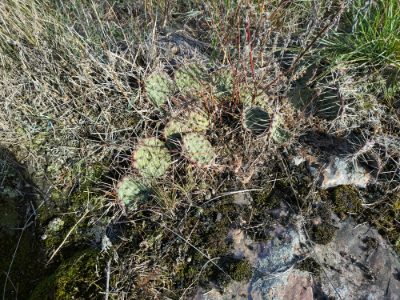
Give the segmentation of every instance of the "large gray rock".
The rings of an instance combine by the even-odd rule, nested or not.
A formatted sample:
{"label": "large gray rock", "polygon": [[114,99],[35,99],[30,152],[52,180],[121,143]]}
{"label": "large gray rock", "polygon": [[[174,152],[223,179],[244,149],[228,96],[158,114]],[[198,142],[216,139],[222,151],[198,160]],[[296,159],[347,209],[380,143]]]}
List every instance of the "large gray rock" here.
{"label": "large gray rock", "polygon": [[[376,230],[366,225],[356,225],[351,218],[347,218],[345,222],[337,223],[339,228],[333,241],[329,244],[325,246],[315,246],[316,252],[324,267],[328,277],[339,293],[342,299],[395,300],[400,299],[400,262],[398,256],[394,251],[378,233]],[[321,277],[319,281],[325,294],[334,294],[334,290],[325,277]]]}
{"label": "large gray rock", "polygon": [[342,185],[351,185],[364,188],[370,183],[374,182],[375,179],[368,168],[360,163],[345,158],[334,156],[327,159],[323,159],[308,155],[300,155],[293,158],[292,161],[296,166],[305,161],[308,169],[311,174],[317,182],[318,186],[323,189],[330,188]]}
{"label": "large gray rock", "polygon": [[386,243],[376,230],[364,225],[357,225],[349,218],[342,222],[333,214],[333,222],[338,229],[332,242],[325,246],[313,244],[318,258],[327,275],[323,272],[318,276],[295,269],[296,262],[307,256],[315,257],[311,247],[305,247],[306,239],[299,220],[294,227],[286,228],[277,222],[270,233],[274,237],[270,240],[262,243],[257,243],[250,240],[239,229],[230,233],[234,243],[233,255],[238,258],[245,257],[256,270],[253,279],[247,282],[233,282],[222,291],[215,289],[208,291],[199,289],[194,299],[203,300],[243,299],[300,300],[328,299],[331,295],[334,299],[350,300],[354,299],[383,300],[400,300],[400,261],[393,249]]}

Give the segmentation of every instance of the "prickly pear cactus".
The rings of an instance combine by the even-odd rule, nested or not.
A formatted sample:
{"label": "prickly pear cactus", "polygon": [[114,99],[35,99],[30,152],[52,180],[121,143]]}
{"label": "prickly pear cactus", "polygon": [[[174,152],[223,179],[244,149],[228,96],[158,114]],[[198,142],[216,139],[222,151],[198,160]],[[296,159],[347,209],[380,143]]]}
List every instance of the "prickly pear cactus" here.
{"label": "prickly pear cactus", "polygon": [[242,124],[244,129],[253,133],[263,133],[267,131],[269,127],[271,119],[270,118],[269,114],[265,111],[257,107],[253,107],[247,106],[249,107],[245,107],[242,113]]}
{"label": "prickly pear cactus", "polygon": [[187,114],[187,119],[180,121],[174,119],[169,121],[166,126],[164,130],[164,136],[166,139],[168,148],[173,150],[177,149],[179,145],[179,141],[182,135],[188,132],[203,132],[207,130],[210,123],[210,119],[208,115],[200,111],[192,111]]}
{"label": "prickly pear cactus", "polygon": [[205,167],[209,166],[212,162],[216,155],[209,141],[202,135],[195,133],[190,133],[183,136],[182,140],[183,150],[186,156],[190,162],[200,167]]}
{"label": "prickly pear cactus", "polygon": [[147,98],[153,103],[157,106],[162,105],[175,91],[173,83],[168,74],[162,71],[154,71],[145,81],[145,89]]}
{"label": "prickly pear cactus", "polygon": [[207,71],[205,67],[200,64],[192,63],[181,67],[176,71],[175,78],[175,82],[181,91],[186,92],[191,92],[195,93],[197,92],[202,93],[207,88],[208,84]]}
{"label": "prickly pear cactus", "polygon": [[200,111],[193,111],[188,113],[187,123],[190,130],[191,131],[198,132],[202,132],[207,130],[210,124],[210,120],[209,116],[205,113]]}
{"label": "prickly pear cactus", "polygon": [[[255,90],[251,89],[250,90],[245,86],[239,90],[239,96],[242,104],[250,106],[251,105],[256,105],[262,108],[262,109],[266,109],[268,107],[268,103],[270,99],[266,93],[261,89],[257,90],[256,97],[252,104],[252,98]],[[249,83],[249,87],[254,85]]]}
{"label": "prickly pear cactus", "polygon": [[278,113],[276,111],[271,119],[269,126],[268,132],[269,136],[273,138],[276,134],[279,126],[281,122],[282,116]]}
{"label": "prickly pear cactus", "polygon": [[138,178],[131,176],[124,176],[118,183],[116,189],[117,198],[120,203],[124,208],[129,209],[136,210],[139,202],[144,202],[148,199],[151,189],[146,185]]}
{"label": "prickly pear cactus", "polygon": [[291,136],[290,132],[286,130],[280,129],[276,129],[273,134],[272,136],[273,140],[277,143],[284,143],[290,140]]}
{"label": "prickly pear cactus", "polygon": [[132,164],[134,168],[138,169],[141,174],[146,177],[157,178],[163,175],[171,163],[171,158],[167,149],[164,143],[156,138],[148,138],[142,140],[135,150],[132,155]]}
{"label": "prickly pear cactus", "polygon": [[267,133],[268,137],[272,139],[277,143],[283,143],[289,140],[291,136],[289,132],[285,130],[278,129],[282,119],[281,115],[276,111],[271,118],[269,114],[265,111],[257,107],[249,107],[244,108],[242,115],[242,124],[245,130],[249,131],[253,133],[258,134]]}
{"label": "prickly pear cactus", "polygon": [[231,97],[232,95],[234,84],[234,77],[231,70],[224,70],[222,71],[217,71],[213,73],[211,77],[212,83],[211,82],[212,87],[213,95],[217,97],[218,98]]}
{"label": "prickly pear cactus", "polygon": [[188,131],[188,127],[184,120],[180,121],[173,119],[166,124],[164,131],[164,136],[166,140],[167,147],[172,150],[177,150],[179,147],[181,135]]}

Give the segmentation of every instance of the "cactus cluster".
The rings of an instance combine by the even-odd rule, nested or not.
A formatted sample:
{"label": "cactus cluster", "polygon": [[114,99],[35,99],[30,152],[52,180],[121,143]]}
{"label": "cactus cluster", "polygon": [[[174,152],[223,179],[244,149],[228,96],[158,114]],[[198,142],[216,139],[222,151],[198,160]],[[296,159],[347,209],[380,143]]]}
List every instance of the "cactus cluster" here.
{"label": "cactus cluster", "polygon": [[133,167],[139,171],[143,176],[150,178],[157,178],[163,175],[170,165],[171,163],[171,158],[166,147],[164,142],[161,141],[156,138],[148,138],[143,140],[136,148],[132,154],[132,163]]}
{"label": "cactus cluster", "polygon": [[253,100],[254,90],[248,87],[252,87],[255,85],[250,82],[245,85],[235,84],[235,79],[231,69],[216,70],[209,77],[206,67],[201,63],[191,63],[181,66],[175,73],[173,81],[168,74],[161,70],[157,70],[151,73],[145,80],[145,90],[147,98],[157,107],[163,104],[178,90],[195,98],[207,91],[211,91],[214,96],[220,99],[223,98],[231,97],[234,90],[238,91],[238,95],[241,103],[245,105],[257,105],[265,109],[267,103],[268,97],[262,89],[257,88],[257,97]]}
{"label": "cactus cluster", "polygon": [[182,145],[183,151],[188,160],[192,163],[200,167],[206,167],[210,165],[214,159],[216,155],[214,151],[210,142],[202,135],[195,133],[190,133],[183,136],[182,141]]}
{"label": "cactus cluster", "polygon": [[168,74],[162,71],[154,71],[145,81],[145,89],[147,98],[154,104],[157,106],[164,104],[168,98],[172,96],[175,91],[174,85]]}
{"label": "cactus cluster", "polygon": [[126,209],[136,210],[139,202],[143,202],[147,200],[151,191],[151,189],[138,178],[129,175],[124,177],[118,182],[116,190],[117,198],[121,206],[122,206]]}

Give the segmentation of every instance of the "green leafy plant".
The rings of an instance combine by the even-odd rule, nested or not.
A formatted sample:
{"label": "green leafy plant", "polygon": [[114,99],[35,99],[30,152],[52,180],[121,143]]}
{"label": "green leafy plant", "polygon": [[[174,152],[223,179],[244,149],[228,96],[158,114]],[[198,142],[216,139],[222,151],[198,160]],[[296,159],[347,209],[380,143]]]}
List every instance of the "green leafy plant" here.
{"label": "green leafy plant", "polygon": [[135,169],[138,169],[141,174],[146,177],[153,178],[157,178],[163,175],[170,165],[171,163],[171,158],[169,154],[168,150],[164,143],[156,138],[149,138],[145,139],[142,139],[140,144],[137,146],[132,155],[132,164]]}
{"label": "green leafy plant", "polygon": [[203,136],[199,134],[195,133],[190,133],[183,136],[182,141],[183,151],[188,160],[192,163],[200,167],[206,167],[211,165],[216,155],[212,147],[210,142]]}

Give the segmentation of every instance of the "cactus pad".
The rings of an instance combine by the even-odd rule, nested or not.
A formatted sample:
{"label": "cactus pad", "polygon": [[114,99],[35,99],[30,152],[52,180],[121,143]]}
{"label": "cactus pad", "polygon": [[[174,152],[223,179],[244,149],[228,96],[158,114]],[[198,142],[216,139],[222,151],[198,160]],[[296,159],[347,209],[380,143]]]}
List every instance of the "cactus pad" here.
{"label": "cactus pad", "polygon": [[207,130],[210,123],[209,115],[200,111],[195,112],[193,111],[188,113],[188,117],[187,122],[190,131],[198,132],[202,132]]}
{"label": "cactus pad", "polygon": [[175,82],[181,91],[186,92],[203,92],[205,87],[206,88],[208,84],[207,79],[208,79],[206,75],[207,71],[203,65],[199,64],[192,63],[182,67],[178,69],[175,75]]}
{"label": "cactus pad", "polygon": [[[240,90],[240,95],[241,103],[248,106],[252,105],[256,105],[261,107],[262,109],[266,109],[268,106],[269,97],[268,96],[262,89],[258,89],[257,94],[261,94],[255,98],[253,103],[252,104],[252,99],[254,92],[253,90],[250,90],[246,87],[242,87]],[[249,83],[250,87],[254,85]]]}
{"label": "cactus pad", "polygon": [[141,144],[137,146],[136,150],[132,153],[132,164],[134,168],[138,169],[143,176],[155,178],[162,176],[170,165],[171,161],[170,156],[164,143],[156,138],[146,138],[148,139],[143,139]]}
{"label": "cactus pad", "polygon": [[149,76],[145,82],[145,88],[146,94],[149,100],[153,102],[157,106],[161,105],[175,92],[174,86],[172,81],[169,77],[168,74],[162,71],[156,71]]}
{"label": "cactus pad", "polygon": [[255,133],[262,133],[268,130],[270,122],[270,118],[269,114],[265,111],[261,109],[256,107],[252,107],[248,106],[243,109],[242,118],[242,124],[245,130]]}
{"label": "cactus pad", "polygon": [[187,120],[178,121],[174,119],[169,121],[166,126],[164,130],[164,136],[167,141],[167,146],[171,149],[176,149],[182,134],[189,132],[202,132],[206,131],[210,123],[210,119],[209,119],[208,115],[200,111],[196,112],[192,111],[187,114]]}
{"label": "cactus pad", "polygon": [[164,138],[165,136],[167,146],[172,150],[175,150],[179,148],[179,141],[183,133],[187,132],[188,128],[187,124],[183,121],[178,121],[174,119],[171,119],[166,125],[164,131]]}
{"label": "cactus pad", "polygon": [[136,210],[138,202],[143,202],[147,200],[151,191],[151,189],[146,185],[142,183],[139,179],[132,176],[126,176],[120,180],[117,185],[116,190],[117,198],[121,205],[126,208]]}
{"label": "cactus pad", "polygon": [[273,132],[272,137],[276,143],[284,143],[290,140],[291,136],[290,132],[289,131],[280,129],[277,129]]}
{"label": "cactus pad", "polygon": [[212,162],[216,155],[212,148],[210,142],[202,135],[195,133],[190,133],[185,135],[182,139],[183,149],[186,156],[191,163],[195,164],[200,167],[205,167],[209,166]]}
{"label": "cactus pad", "polygon": [[217,98],[229,97],[233,94],[232,93],[234,85],[234,77],[231,71],[229,70],[223,70],[225,71],[218,72],[214,72],[211,77],[213,89],[213,92],[214,96],[219,97]]}
{"label": "cactus pad", "polygon": [[[281,115],[276,112],[273,116],[270,122],[269,131],[269,136],[273,138],[277,135],[278,126],[280,125],[281,121]],[[284,131],[280,132],[283,133],[283,132]]]}

